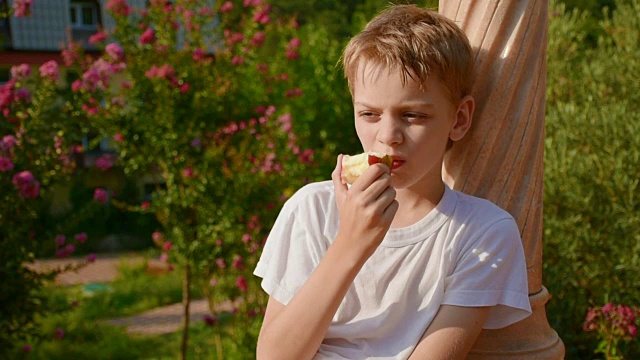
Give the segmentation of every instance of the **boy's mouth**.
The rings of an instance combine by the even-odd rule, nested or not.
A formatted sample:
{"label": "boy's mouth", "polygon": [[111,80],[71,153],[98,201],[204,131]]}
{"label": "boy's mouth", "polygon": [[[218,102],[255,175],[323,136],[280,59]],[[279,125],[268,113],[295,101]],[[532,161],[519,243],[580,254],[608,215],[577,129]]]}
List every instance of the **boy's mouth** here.
{"label": "boy's mouth", "polygon": [[397,169],[403,165],[405,161],[404,160],[394,159],[393,160],[391,168],[392,171]]}

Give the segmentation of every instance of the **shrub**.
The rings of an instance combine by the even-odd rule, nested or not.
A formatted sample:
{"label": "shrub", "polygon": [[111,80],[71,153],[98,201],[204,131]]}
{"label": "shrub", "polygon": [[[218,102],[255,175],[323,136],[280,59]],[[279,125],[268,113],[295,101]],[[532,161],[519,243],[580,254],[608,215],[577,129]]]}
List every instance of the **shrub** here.
{"label": "shrub", "polygon": [[[553,4],[549,31],[548,74],[545,156],[544,267],[545,281],[552,295],[548,308],[550,322],[567,345],[567,356],[571,358],[587,358],[593,351],[594,346],[582,329],[583,316],[589,307],[608,302],[637,305],[640,298],[640,288],[635,286],[640,265],[640,191],[638,175],[640,171],[640,117],[636,109],[640,103],[640,83],[636,80],[640,69],[640,50],[638,46],[640,23],[640,0],[617,2],[617,10],[612,14],[605,12],[605,19],[598,24],[602,30],[594,47],[584,41],[589,20],[587,14],[575,11],[568,14],[561,5]],[[627,351],[638,356],[640,347],[636,340]]]}

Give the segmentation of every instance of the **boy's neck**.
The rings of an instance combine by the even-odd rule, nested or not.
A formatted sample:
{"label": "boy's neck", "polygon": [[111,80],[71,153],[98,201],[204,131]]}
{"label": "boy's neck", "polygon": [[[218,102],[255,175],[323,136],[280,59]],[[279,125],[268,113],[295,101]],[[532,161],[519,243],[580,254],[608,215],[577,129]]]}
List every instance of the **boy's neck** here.
{"label": "boy's neck", "polygon": [[399,207],[395,217],[391,225],[392,228],[400,228],[409,226],[417,222],[423,218],[436,207],[441,200],[444,194],[445,188],[444,182],[440,182],[427,190],[416,191],[410,188],[398,190],[396,192],[396,199],[399,203]]}

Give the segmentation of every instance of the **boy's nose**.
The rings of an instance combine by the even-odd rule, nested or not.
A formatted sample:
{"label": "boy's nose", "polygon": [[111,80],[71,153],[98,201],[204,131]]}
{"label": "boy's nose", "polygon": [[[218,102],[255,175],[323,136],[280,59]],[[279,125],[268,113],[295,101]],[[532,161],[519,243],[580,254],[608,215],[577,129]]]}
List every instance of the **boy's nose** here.
{"label": "boy's nose", "polygon": [[377,140],[382,144],[391,146],[400,144],[403,140],[403,134],[399,123],[400,119],[395,119],[391,117],[386,117],[381,119],[379,123],[379,128],[377,134]]}

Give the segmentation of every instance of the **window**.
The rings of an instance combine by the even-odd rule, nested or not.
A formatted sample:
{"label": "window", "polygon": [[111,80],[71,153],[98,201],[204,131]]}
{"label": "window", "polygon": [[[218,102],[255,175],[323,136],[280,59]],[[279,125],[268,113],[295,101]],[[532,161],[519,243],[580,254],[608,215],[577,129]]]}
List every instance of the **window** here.
{"label": "window", "polygon": [[11,41],[10,22],[8,16],[3,14],[8,14],[9,9],[6,1],[0,1],[0,51],[11,47]]}
{"label": "window", "polygon": [[94,2],[86,2],[72,1],[70,4],[70,23],[72,29],[91,30],[97,30],[99,23],[99,11],[98,4]]}

